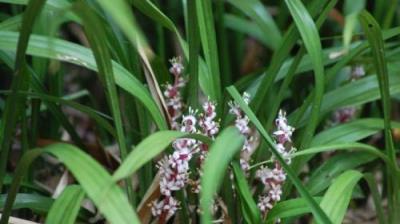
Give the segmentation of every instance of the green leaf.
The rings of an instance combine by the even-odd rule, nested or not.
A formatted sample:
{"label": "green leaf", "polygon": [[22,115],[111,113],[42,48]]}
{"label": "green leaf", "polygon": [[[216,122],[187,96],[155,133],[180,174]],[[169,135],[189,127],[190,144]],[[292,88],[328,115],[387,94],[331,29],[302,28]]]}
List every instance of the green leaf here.
{"label": "green leaf", "polygon": [[396,161],[396,159],[392,137],[391,132],[390,113],[391,109],[390,104],[389,78],[385,56],[384,44],[382,34],[379,25],[373,17],[368,12],[364,11],[360,14],[360,19],[362,26],[372,50],[373,62],[376,69],[382,103],[383,110],[384,122],[385,143],[387,150],[388,156],[393,160],[391,161]]}
{"label": "green leaf", "polygon": [[[311,209],[310,209],[306,200],[302,198],[295,198],[297,199],[292,199],[278,202],[268,213],[266,223],[274,223],[274,219],[275,220],[279,218],[286,218],[301,215],[308,213],[311,213]],[[322,198],[318,197],[314,197],[314,200],[319,203],[320,202]]]}
{"label": "green leaf", "polygon": [[201,141],[207,144],[211,144],[210,139],[202,135],[198,134],[190,134],[182,132],[176,131],[160,131],[153,134],[146,138],[130,152],[126,159],[115,172],[113,175],[113,180],[117,181],[127,177],[131,175],[152,159],[159,154],[166,148],[174,141],[179,138],[193,138]]}
{"label": "green leaf", "polygon": [[[60,60],[83,66],[94,71],[98,71],[92,52],[86,48],[70,42],[54,38],[37,35],[32,35],[28,45],[27,54]],[[123,89],[137,98],[142,103],[152,116],[159,129],[163,130],[167,129],[167,124],[157,105],[151,96],[149,92],[139,80],[132,74],[119,64],[113,61],[112,66],[116,84]],[[7,51],[15,52],[16,44],[16,39],[18,38],[18,34],[14,32],[0,31],[0,49]]]}
{"label": "green leaf", "polygon": [[232,14],[225,14],[224,17],[224,22],[225,26],[235,31],[240,32],[255,38],[256,39],[262,43],[263,45],[268,46],[271,44],[267,39],[268,39],[259,28],[254,22],[253,22]]}
{"label": "green leaf", "polygon": [[352,192],[354,188],[357,183],[363,176],[360,172],[353,170],[348,170],[335,179],[334,183],[330,186],[328,190],[325,194],[320,204],[323,209],[328,215],[331,219],[334,224],[338,224],[342,223],[343,219],[351,198]]}
{"label": "green leaf", "polygon": [[35,1],[30,1],[24,13],[21,28],[18,39],[18,43],[15,50],[16,54],[15,65],[14,70],[15,74],[12,80],[11,89],[11,95],[7,98],[2,116],[2,121],[8,121],[0,123],[0,172],[0,191],[1,193],[10,146],[17,122],[25,107],[26,96],[17,95],[17,91],[25,91],[29,89],[30,77],[27,71],[26,59],[25,58],[28,45],[34,23],[44,5],[45,0],[39,0]]}
{"label": "green leaf", "polygon": [[375,210],[378,217],[379,221],[380,224],[387,224],[384,211],[382,205],[382,199],[379,192],[377,184],[377,181],[375,181],[373,174],[369,173],[365,173],[364,176],[365,181],[366,181],[371,192],[371,195],[373,199],[375,207]]}
{"label": "green leaf", "polygon": [[[349,106],[356,106],[364,104],[375,100],[380,99],[379,87],[375,76],[368,76],[361,79],[344,85],[329,92],[324,95],[323,100],[321,111],[321,115],[325,115],[339,108]],[[400,78],[393,74],[391,78],[389,89],[392,95],[394,95],[400,92]],[[305,125],[310,114],[310,108],[308,108],[305,114],[299,122],[298,127]],[[296,115],[298,115],[298,111],[296,111],[288,117],[290,121]]]}
{"label": "green leaf", "polygon": [[[288,29],[284,36],[282,41],[279,47],[272,56],[270,64],[263,77],[259,80],[258,80],[260,88],[257,88],[256,92],[253,99],[251,103],[252,108],[254,109],[256,113],[259,113],[262,103],[265,102],[265,99],[268,92],[280,69],[285,61],[289,56],[291,50],[294,46],[296,42],[299,38],[299,34],[296,29],[295,25],[291,25]],[[329,1],[329,4],[326,4],[326,0],[315,0],[310,3],[309,11],[314,18],[321,11],[322,11],[321,15],[318,20],[322,23],[326,18],[327,14],[331,9],[335,5],[336,1]]]}
{"label": "green leaf", "polygon": [[200,46],[199,29],[197,19],[196,0],[188,0],[188,30],[189,28],[188,34],[189,56],[189,82],[188,86],[189,90],[189,105],[194,108],[197,108],[199,103],[198,100],[199,96],[199,87],[198,89],[199,83],[198,71],[199,65],[199,54]]}
{"label": "green leaf", "polygon": [[279,162],[287,174],[289,178],[293,183],[302,197],[306,200],[314,216],[318,222],[325,223],[332,223],[329,219],[312,197],[290,166],[288,166],[282,157],[278,152],[275,144],[272,139],[257,118],[254,113],[244,101],[240,95],[237,91],[234,86],[227,87],[227,89],[232,98],[238,103],[240,107],[250,120],[255,126],[258,131],[266,142],[272,153]]}
{"label": "green leaf", "polygon": [[316,27],[314,22],[306,9],[303,5],[300,0],[285,0],[291,14],[299,32],[301,36],[306,49],[312,61],[313,65],[315,85],[314,88],[314,96],[310,119],[306,126],[302,140],[300,144],[300,150],[309,145],[318,123],[319,116],[322,99],[324,91],[324,68],[322,60],[322,49],[318,31]]}
{"label": "green leaf", "polygon": [[313,195],[317,195],[331,185],[333,179],[339,175],[347,170],[353,169],[359,166],[375,160],[377,156],[371,154],[367,154],[362,152],[352,152],[350,153],[343,153],[336,155],[331,158],[327,160],[312,172],[306,186],[309,191]]}
{"label": "green leaf", "polygon": [[276,50],[281,42],[282,38],[281,33],[272,17],[262,3],[258,0],[249,0],[245,1],[239,0],[228,0],[229,3],[233,5],[237,8],[241,10],[242,12],[248,16],[256,23],[258,28],[262,33],[263,38],[268,47],[274,50]]}
{"label": "green leaf", "polygon": [[[42,214],[44,214],[48,212],[54,201],[52,198],[35,194],[20,193],[16,195],[16,197],[14,203],[12,207],[13,210],[24,208],[28,208],[35,212]],[[0,202],[1,208],[4,208],[5,203],[7,196],[8,195],[1,195],[0,198]]]}
{"label": "green leaf", "polygon": [[41,149],[37,149],[31,150],[24,154],[19,163],[15,172],[15,175],[8,196],[1,220],[2,224],[6,224],[11,211],[12,206],[21,180],[28,170],[32,162],[42,154],[47,153],[51,154],[58,158],[71,172],[80,184],[82,188],[90,199],[91,199],[100,211],[110,223],[119,224],[130,224],[135,223],[139,224],[140,222],[135,212],[129,202],[126,196],[118,185],[113,180],[111,176],[102,168],[100,164],[93,159],[91,157],[74,146],[67,144],[53,144]]}
{"label": "green leaf", "polygon": [[[398,170],[396,154],[392,137],[390,112],[391,114],[391,102],[389,88],[389,78],[387,66],[387,62],[385,58],[385,52],[384,43],[380,27],[376,20],[366,10],[360,13],[360,21],[363,29],[371,48],[373,59],[373,63],[377,73],[381,98],[381,104],[383,109],[384,125],[385,146],[387,155]],[[400,208],[400,195],[398,190],[400,185],[398,175],[394,175],[391,167],[387,166],[386,174],[388,175],[387,188],[388,193],[389,223],[399,220],[400,216],[397,212]]]}
{"label": "green leaf", "polygon": [[220,76],[220,72],[218,52],[216,39],[215,32],[214,22],[212,9],[211,0],[204,0],[200,1],[196,1],[197,16],[199,28],[199,32],[203,51],[206,63],[208,68],[208,72],[212,74],[212,82],[207,84],[213,86],[216,96],[216,98],[210,98],[218,102],[220,101],[221,95]]}
{"label": "green leaf", "polygon": [[72,185],[66,187],[61,194],[56,200],[52,206],[46,218],[46,223],[50,224],[55,223],[74,224],[76,219],[83,199],[85,194],[81,187],[76,185]]}
{"label": "green leaf", "polygon": [[387,156],[378,149],[372,146],[366,144],[355,142],[351,142],[353,143],[332,144],[314,147],[308,148],[298,152],[297,152],[291,155],[294,157],[305,155],[314,154],[322,152],[326,152],[344,150],[352,150],[356,151],[360,150],[364,153],[368,153],[376,156],[381,158],[384,162],[386,162],[390,163],[390,161]]}
{"label": "green leaf", "polygon": [[[260,211],[257,205],[252,196],[252,193],[245,177],[242,170],[241,170],[240,166],[237,162],[233,162],[235,163],[232,163],[233,171],[235,178],[236,186],[239,193],[239,196],[241,200],[242,206],[243,208],[242,213],[246,220],[246,223],[261,223],[261,216]],[[247,220],[246,217],[250,217]]]}
{"label": "green leaf", "polygon": [[[81,18],[83,22],[86,36],[87,36],[89,42],[95,58],[99,76],[106,91],[106,94],[110,110],[113,116],[114,124],[116,128],[116,134],[122,162],[124,161],[128,153],[128,150],[125,138],[119,102],[119,99],[115,83],[110,53],[107,47],[105,28],[100,19],[83,2],[79,2],[74,5],[74,9]],[[128,180],[125,184],[126,191],[129,198],[133,197],[132,183]]]}
{"label": "green leaf", "polygon": [[201,185],[200,206],[203,212],[201,219],[201,223],[205,224],[211,223],[211,207],[214,195],[217,192],[220,185],[226,172],[229,163],[233,158],[236,153],[239,152],[244,142],[244,138],[235,127],[229,127],[224,129],[215,140],[214,144],[212,144],[204,164],[203,175],[201,179]]}
{"label": "green leaf", "polygon": [[365,8],[365,0],[361,0],[357,1],[346,0],[344,5],[345,23],[343,31],[343,41],[344,49],[348,51],[349,49],[350,43],[351,43],[354,31],[357,31],[357,28],[359,28],[359,24],[357,23],[359,13]]}

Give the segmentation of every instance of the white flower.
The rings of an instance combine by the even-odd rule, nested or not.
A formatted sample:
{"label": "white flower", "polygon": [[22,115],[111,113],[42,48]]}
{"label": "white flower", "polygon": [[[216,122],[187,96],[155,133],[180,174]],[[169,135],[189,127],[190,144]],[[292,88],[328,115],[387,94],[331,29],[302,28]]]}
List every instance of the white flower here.
{"label": "white flower", "polygon": [[245,171],[249,170],[250,166],[248,162],[249,161],[243,160],[245,159],[240,159],[240,165],[242,170]]}
{"label": "white flower", "polygon": [[169,70],[170,72],[171,73],[175,75],[180,75],[183,71],[184,68],[181,62],[182,59],[179,57],[175,57],[177,58],[174,58],[170,60],[171,66]]}
{"label": "white flower", "polygon": [[278,117],[275,121],[277,129],[273,134],[277,137],[278,142],[282,144],[285,144],[286,141],[291,142],[291,138],[293,133],[295,129],[287,123],[286,113],[281,110],[280,109],[278,116]]}
{"label": "white flower", "polygon": [[272,209],[273,205],[272,205],[270,197],[266,196],[260,196],[258,202],[257,206],[258,206],[261,212],[264,213],[269,210]]}
{"label": "white flower", "polygon": [[230,109],[229,108],[229,113],[235,115],[236,117],[240,117],[242,116],[242,112],[239,106],[236,102],[230,101],[229,100],[228,105]]}
{"label": "white flower", "polygon": [[258,171],[257,169],[256,176],[256,177],[260,179],[260,180],[264,185],[268,185],[269,184],[269,180],[273,178],[273,174],[271,170],[267,167],[263,167],[263,165]]}
{"label": "white flower", "polygon": [[205,117],[210,120],[214,119],[215,118],[217,114],[216,113],[216,105],[210,101],[209,100],[207,101],[202,105]]}
{"label": "white flower", "polygon": [[247,116],[246,116],[242,118],[240,118],[235,120],[235,126],[239,129],[240,133],[245,134],[246,134],[250,133],[250,129],[248,125],[249,124],[249,120]]}
{"label": "white flower", "polygon": [[271,189],[269,190],[268,194],[271,199],[271,200],[276,201],[280,201],[282,193],[281,185],[275,185],[273,184]]}
{"label": "white flower", "polygon": [[277,182],[281,182],[285,181],[286,177],[286,175],[282,169],[274,168],[272,171],[273,176],[272,174],[273,179]]}
{"label": "white flower", "polygon": [[159,203],[157,200],[153,201],[152,201],[150,205],[151,207],[151,211],[153,216],[160,216],[162,213],[164,205],[164,201],[159,201]]}

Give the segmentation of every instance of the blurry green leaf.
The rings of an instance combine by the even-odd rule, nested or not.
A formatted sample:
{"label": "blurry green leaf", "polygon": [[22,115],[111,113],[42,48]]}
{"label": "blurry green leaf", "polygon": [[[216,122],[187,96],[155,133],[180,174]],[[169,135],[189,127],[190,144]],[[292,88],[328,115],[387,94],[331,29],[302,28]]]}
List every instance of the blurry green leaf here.
{"label": "blurry green leaf", "polygon": [[208,72],[212,74],[212,82],[207,84],[212,86],[215,92],[215,99],[214,96],[210,96],[212,100],[219,102],[221,95],[220,73],[219,60],[214,22],[211,0],[203,0],[201,1],[196,1],[196,7],[197,19],[199,27],[199,33],[202,46],[203,52],[208,69]]}
{"label": "blurry green leaf", "polygon": [[387,224],[386,219],[382,204],[382,198],[380,195],[379,190],[377,184],[378,184],[377,181],[375,181],[373,174],[369,173],[365,173],[364,176],[364,178],[368,185],[371,192],[371,195],[373,199],[375,207],[375,210],[379,220],[379,224]]}
{"label": "blurry green leaf", "polygon": [[[252,193],[245,177],[242,170],[241,171],[240,165],[236,162],[235,161],[232,165],[233,169],[233,172],[235,176],[235,180],[240,199],[241,199],[242,207],[244,207],[244,210],[242,210],[242,213],[245,218],[247,224],[248,223],[261,223],[261,216],[260,211],[257,205],[252,196]],[[246,218],[247,216],[248,218],[247,220]]]}
{"label": "blurry green leaf", "polygon": [[201,187],[200,206],[203,212],[201,219],[201,223],[206,224],[211,223],[211,210],[213,198],[215,193],[217,193],[220,185],[226,172],[229,163],[233,158],[236,153],[239,152],[244,142],[244,138],[235,127],[229,127],[224,129],[215,140],[211,147],[204,164],[203,175],[201,179]]}
{"label": "blurry green leaf", "polygon": [[70,224],[74,224],[76,219],[83,199],[85,194],[81,187],[76,185],[72,185],[66,187],[61,194],[55,201],[50,210],[46,218],[46,223],[51,224],[55,223]]}
{"label": "blurry green leaf", "polygon": [[344,4],[345,23],[343,31],[343,41],[344,49],[349,51],[349,47],[354,31],[357,31],[358,20],[358,16],[361,11],[365,8],[365,0],[351,1],[353,0],[346,0]]}
{"label": "blurry green leaf", "polygon": [[[268,213],[267,219],[267,223],[274,223],[274,219],[275,220],[279,218],[286,218],[300,215],[308,213],[311,213],[311,209],[310,209],[306,200],[302,198],[295,198],[297,199],[292,199],[278,202]],[[314,200],[319,203],[320,202],[322,198],[318,197],[314,197]]]}
{"label": "blurry green leaf", "polygon": [[256,24],[253,22],[232,14],[225,14],[224,17],[224,22],[225,26],[238,32],[240,32],[248,35],[255,38],[256,39],[266,46],[270,44],[267,39],[266,37]]}
{"label": "blurry green leaf", "polygon": [[312,195],[317,195],[331,185],[333,179],[337,177],[340,174],[346,171],[346,170],[353,169],[361,165],[365,164],[374,160],[377,158],[375,155],[363,153],[364,152],[354,152],[350,153],[344,153],[334,156],[327,160],[323,163],[317,168],[313,171],[306,185]]}
{"label": "blurry green leaf", "polygon": [[[18,195],[17,193],[12,209],[14,210],[24,208],[28,208],[35,212],[37,212],[43,214],[47,213],[55,200],[50,197],[43,196],[36,194],[19,193]],[[1,208],[4,208],[5,203],[7,196],[8,195],[1,195],[0,198],[0,202]]]}
{"label": "blurry green leaf", "polygon": [[312,18],[308,13],[307,9],[303,5],[300,0],[285,0],[286,3],[292,16],[294,21],[301,36],[306,49],[312,61],[313,65],[315,85],[314,88],[315,92],[314,93],[313,106],[312,106],[310,118],[306,126],[302,140],[300,144],[300,150],[308,146],[314,134],[316,128],[318,124],[321,104],[324,91],[324,68],[322,60],[322,51],[321,42],[319,36],[318,31]]}
{"label": "blurry green leaf", "polygon": [[334,224],[338,224],[342,223],[345,214],[351,198],[352,192],[354,188],[357,183],[363,176],[360,172],[353,170],[348,170],[335,179],[333,183],[325,194],[320,204],[322,208],[327,214],[331,219]]}
{"label": "blurry green leaf", "polygon": [[[270,49],[276,50],[281,42],[282,38],[281,33],[272,17],[267,10],[263,4],[258,0],[245,0],[247,1],[239,0],[229,0],[227,1],[237,8],[252,19],[256,23],[258,28],[262,33],[263,39],[265,39],[265,43]],[[236,26],[236,23],[231,25]]]}

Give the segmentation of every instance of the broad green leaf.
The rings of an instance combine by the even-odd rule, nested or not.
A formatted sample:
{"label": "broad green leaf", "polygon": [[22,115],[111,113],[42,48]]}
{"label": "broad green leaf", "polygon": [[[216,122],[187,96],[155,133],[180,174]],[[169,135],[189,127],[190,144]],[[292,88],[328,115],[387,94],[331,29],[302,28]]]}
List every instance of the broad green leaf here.
{"label": "broad green leaf", "polygon": [[85,194],[81,187],[76,185],[72,185],[66,187],[61,194],[55,201],[50,209],[48,214],[46,218],[46,223],[50,224],[55,223],[70,224],[74,224],[76,219],[83,199]]}
{"label": "broad green leaf", "polygon": [[[89,69],[96,71],[98,70],[92,53],[89,49],[67,41],[38,35],[32,35],[29,44],[27,51],[27,54],[60,60],[83,66]],[[113,62],[113,71],[115,78],[116,84],[129,93],[138,98],[138,99],[146,108],[152,116],[159,129],[166,129],[167,125],[157,105],[149,93],[149,92],[139,80],[123,67],[115,62]],[[0,31],[0,50],[15,52],[16,44],[16,38],[18,38],[18,33],[12,32]]]}
{"label": "broad green leaf", "polygon": [[211,207],[213,199],[215,193],[217,193],[220,185],[226,172],[229,163],[233,158],[236,153],[239,152],[244,142],[244,138],[235,127],[228,127],[222,131],[211,146],[209,153],[205,161],[203,171],[203,175],[201,179],[201,183],[200,206],[203,212],[201,219],[201,223],[206,224],[211,223]]}
{"label": "broad green leaf", "polygon": [[334,183],[330,186],[328,190],[325,194],[320,204],[322,208],[327,214],[331,219],[334,224],[338,224],[342,223],[345,214],[351,198],[352,192],[354,188],[357,183],[363,176],[360,172],[353,170],[348,170],[335,179]]}
{"label": "broad green leaf", "polygon": [[160,131],[155,133],[144,139],[141,143],[134,147],[125,160],[115,172],[113,175],[113,179],[116,181],[127,177],[131,175],[152,159],[159,154],[164,150],[174,141],[179,138],[193,138],[201,141],[204,143],[209,144],[212,142],[208,138],[202,135],[198,134],[190,134],[182,132],[176,131]]}
{"label": "broad green leaf", "polygon": [[32,162],[42,154],[47,153],[55,156],[69,169],[81,186],[87,195],[94,203],[100,211],[110,223],[123,224],[141,223],[129,202],[126,196],[118,185],[114,182],[112,178],[102,166],[91,157],[74,146],[60,143],[51,145],[44,148],[31,150],[24,154],[19,163],[15,172],[15,174],[7,199],[5,208],[3,212],[1,222],[6,223],[7,220],[11,212],[12,205],[19,188],[20,181],[29,169]]}
{"label": "broad green leaf", "polygon": [[301,180],[297,177],[296,173],[292,170],[290,166],[287,165],[285,161],[282,157],[278,152],[275,144],[272,139],[267,132],[263,127],[263,126],[257,118],[254,113],[244,101],[240,95],[234,87],[230,85],[227,89],[232,98],[238,103],[240,107],[250,120],[255,126],[258,131],[266,142],[272,153],[279,162],[287,174],[289,178],[293,183],[302,197],[306,200],[314,216],[318,222],[325,223],[331,223],[331,222],[324,212],[323,212],[321,208],[315,201],[307,190],[301,182]]}

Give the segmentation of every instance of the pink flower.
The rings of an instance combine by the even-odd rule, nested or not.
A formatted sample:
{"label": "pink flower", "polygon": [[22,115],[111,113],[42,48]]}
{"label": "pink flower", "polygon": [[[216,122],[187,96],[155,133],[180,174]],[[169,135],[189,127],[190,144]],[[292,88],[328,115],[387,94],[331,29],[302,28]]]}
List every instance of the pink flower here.
{"label": "pink flower", "polygon": [[[272,208],[275,203],[281,200],[282,190],[282,186],[286,178],[286,174],[282,168],[281,164],[272,156],[274,167],[271,169],[267,167],[261,167],[256,173],[256,177],[264,184],[265,195],[260,197],[259,201],[258,206],[261,212],[266,215],[268,211]],[[276,146],[277,151],[285,160],[285,162],[289,164],[291,161],[291,154],[297,150],[290,145],[292,144],[285,144],[292,141],[291,138],[293,133],[295,129],[288,124],[286,116],[286,113],[280,110],[277,118],[275,122],[277,130],[273,133],[275,136],[277,141]]]}

